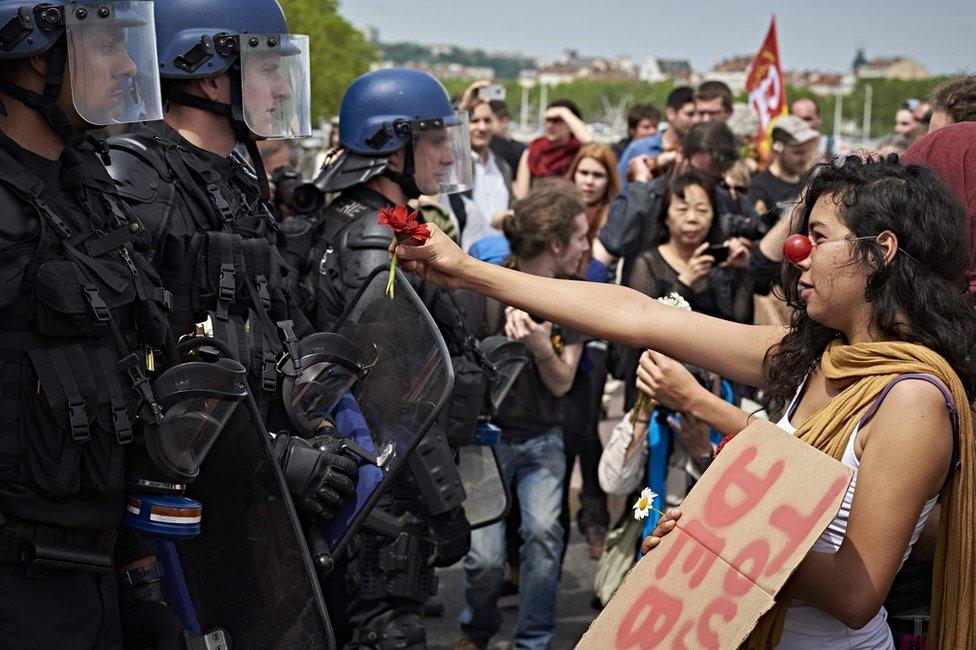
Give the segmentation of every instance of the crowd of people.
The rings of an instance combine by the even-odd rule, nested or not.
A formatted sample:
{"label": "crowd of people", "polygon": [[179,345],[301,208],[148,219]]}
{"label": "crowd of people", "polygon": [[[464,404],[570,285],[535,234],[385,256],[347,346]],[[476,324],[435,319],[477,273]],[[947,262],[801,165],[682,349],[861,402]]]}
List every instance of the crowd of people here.
{"label": "crowd of people", "polygon": [[[503,265],[532,275],[619,283],[653,299],[680,300],[696,314],[685,319],[646,307],[630,294],[584,290],[585,285],[531,282],[524,276],[496,273],[455,255],[447,241],[397,249],[421,276],[447,287],[474,288],[508,316],[507,335],[532,343],[534,386],[519,390],[533,402],[564,396],[562,420],[551,415],[544,422],[562,433],[563,446],[522,456],[519,426],[504,424],[500,448],[533,466],[506,476],[525,511],[545,502],[550,559],[558,555],[561,526],[550,513],[554,497],[529,505],[521,492],[543,480],[566,479],[563,448],[579,446],[583,482],[578,517],[593,556],[616,554],[610,570],[597,572],[595,605],[604,605],[640,551],[648,552],[672,529],[681,511],[636,526],[626,511],[604,552],[606,511],[601,493],[634,497],[647,485],[655,492],[658,511],[676,507],[711,461],[722,436],[739,432],[753,417],[769,417],[858,471],[858,501],[852,486],[840,512],[788,587],[794,603],[776,632],[780,646],[884,648],[920,642],[919,623],[927,615],[932,582],[912,583],[899,570],[920,538],[912,560],[930,568],[939,514],[958,518],[940,542],[954,549],[953,560],[937,557],[934,576],[941,610],[928,638],[937,647],[962,647],[972,640],[963,622],[973,598],[945,584],[970,559],[971,513],[956,502],[972,471],[948,462],[973,446],[969,422],[952,429],[969,378],[968,343],[973,320],[963,276],[973,270],[973,185],[967,157],[974,145],[972,78],[963,76],[936,89],[927,112],[912,124],[914,141],[899,163],[888,147],[845,159],[833,158],[820,131],[819,106],[811,99],[798,100],[772,130],[772,159],[748,178],[759,161],[740,159],[741,143],[724,123],[732,113],[732,94],[715,81],[671,92],[661,130],[649,123],[658,112],[652,105],[637,104],[628,119],[628,137],[613,149],[580,141],[576,128],[550,123],[532,149],[577,146],[576,160],[566,168],[528,167],[530,192],[516,202],[502,230],[513,251]],[[498,631],[497,597],[505,588],[504,522],[477,534],[493,539],[492,573],[487,574],[481,553],[465,562],[468,607],[462,616],[460,648],[480,648]],[[543,597],[534,565],[543,523],[533,515],[531,526],[522,526],[519,558],[508,551],[508,565],[521,567],[521,581],[508,574],[523,596],[513,636],[517,647],[545,647],[553,635],[555,582]],[[609,339],[609,355],[588,367],[592,386],[603,386],[609,372],[625,384],[625,411],[605,447],[589,445],[602,389],[576,395],[545,379],[547,364],[578,366],[579,332],[589,336],[585,356]],[[840,402],[850,357],[864,344],[875,362],[897,364],[878,373],[874,418]],[[528,220],[539,235],[563,209],[562,229],[550,231],[545,265],[527,264],[520,250]],[[783,268],[783,243],[794,231],[810,235],[814,253]],[[835,435],[809,423],[834,406],[848,418]],[[931,478],[899,482],[899,462],[917,467]],[[919,366],[904,345],[923,345],[938,354]],[[775,347],[730,324],[759,324],[755,336],[787,336]],[[935,421],[918,427],[904,423],[926,403]],[[578,263],[583,225],[584,214],[591,243],[588,263]],[[537,348],[542,326],[552,338],[573,345]],[[898,506],[875,490],[918,495]],[[650,410],[635,412],[638,393],[651,398]],[[923,365],[921,382],[900,383]],[[900,597],[884,612],[889,589]],[[853,252],[827,243],[855,242]],[[895,116],[900,131],[909,104]],[[589,417],[574,415],[585,403]],[[939,306],[923,304],[938,294]]]}
{"label": "crowd of people", "polygon": [[[725,124],[733,114],[733,95],[720,81],[673,89],[666,102],[664,124],[654,104],[636,104],[628,115],[628,136],[611,147],[589,141],[572,102],[556,100],[546,113],[546,130],[523,153],[514,183],[504,186],[511,211],[478,195],[482,174],[476,173],[466,229],[474,218],[488,225],[480,242],[462,237],[459,242],[474,257],[536,275],[621,284],[654,299],[678,296],[692,311],[728,322],[776,327],[796,326],[797,310],[807,306],[794,285],[785,289],[781,275],[783,243],[789,234],[803,229],[817,200],[809,197],[808,178],[823,178],[819,193],[831,194],[847,184],[868,185],[904,175],[887,155],[907,152],[906,160],[932,166],[949,191],[932,181],[927,188],[949,202],[953,195],[967,205],[967,221],[973,219],[971,177],[955,147],[942,149],[953,172],[934,162],[933,141],[960,142],[972,138],[973,79],[965,76],[935,89],[930,103],[910,102],[896,116],[895,132],[906,140],[859,152],[859,162],[834,158],[822,127],[819,105],[811,98],[798,99],[772,129],[770,161],[742,157],[744,141]],[[752,418],[775,416],[788,431],[805,418],[792,415],[791,395],[773,395],[735,373],[714,373],[717,362],[694,367],[649,349],[584,336],[580,362],[579,334],[569,328],[537,322],[525,296],[512,307],[496,306],[494,329],[475,328],[480,336],[495,330],[528,344],[534,361],[502,410],[534,404],[539,437],[528,452],[523,426],[499,412],[502,456],[515,462],[505,473],[526,524],[515,517],[473,534],[472,552],[465,563],[467,607],[461,617],[460,648],[481,648],[498,630],[497,598],[517,591],[521,605],[513,636],[517,647],[546,647],[555,629],[556,560],[570,519],[565,498],[561,522],[553,513],[558,481],[565,488],[577,454],[581,470],[580,511],[573,514],[595,560],[600,562],[612,527],[608,570],[598,570],[594,605],[603,607],[638,554],[638,540],[660,532],[653,512],[635,537],[629,511],[611,527],[608,517],[607,494],[635,499],[643,487],[651,486],[658,511],[678,506],[710,462],[721,437],[740,431]],[[883,612],[855,625],[848,612],[821,606],[838,619],[820,630],[856,641],[852,647],[888,647],[892,637]],[[604,448],[597,433],[607,376],[623,383],[625,413]],[[819,615],[798,610],[787,622],[785,647],[808,647],[802,629]],[[473,99],[482,83],[471,86],[458,100],[475,121],[491,120],[492,106]],[[929,591],[923,590],[888,614],[924,611]],[[894,638],[910,639],[917,624],[893,617]],[[866,165],[850,179],[827,181],[835,167]],[[523,252],[527,228],[538,241],[536,256]],[[909,104],[919,117],[904,134],[901,125]],[[928,500],[911,543],[919,536],[935,499]],[[634,412],[640,393],[652,399],[649,411]],[[485,151],[484,137],[472,130],[472,151]],[[838,550],[841,535],[816,547],[817,551]],[[844,462],[859,468],[852,437]],[[561,346],[539,346],[542,332]],[[483,326],[485,309],[474,309],[475,321]],[[545,566],[552,581],[540,581],[539,568]],[[506,140],[497,133],[487,151]],[[839,220],[857,233],[850,216]],[[903,222],[895,232],[909,238]],[[513,544],[511,527],[520,526]],[[555,371],[564,381],[551,381]]]}
{"label": "crowd of people", "polygon": [[[275,647],[420,648],[428,645],[423,616],[438,609],[438,568],[463,565],[464,599],[455,648],[484,649],[501,630],[500,597],[518,594],[515,648],[551,648],[568,541],[576,525],[597,568],[592,603],[596,617],[634,564],[677,526],[682,500],[711,465],[721,442],[763,417],[856,471],[840,510],[750,638],[750,646],[885,648],[923,643],[940,648],[974,647],[976,443],[970,414],[976,371],[970,350],[976,334],[976,78],[959,76],[896,112],[894,137],[854,156],[835,156],[815,100],[798,98],[771,128],[769,160],[758,158],[749,118],[722,81],[673,88],[663,108],[641,101],[628,114],[626,137],[610,145],[595,141],[575,103],[559,98],[545,108],[543,134],[525,144],[509,136],[509,107],[486,80],[453,97],[425,71],[398,68],[370,71],[348,86],[314,180],[305,181],[289,140],[310,135],[308,37],[291,34],[277,0],[109,0],[93,6],[58,0],[31,5],[0,0],[0,265],[6,279],[0,300],[0,646],[16,648]],[[632,500],[649,487],[659,516],[611,518],[610,495]],[[624,413],[604,445],[600,429],[611,396],[620,395]],[[378,302],[364,306],[377,275],[399,265]],[[582,480],[576,513],[569,483],[577,462]]]}

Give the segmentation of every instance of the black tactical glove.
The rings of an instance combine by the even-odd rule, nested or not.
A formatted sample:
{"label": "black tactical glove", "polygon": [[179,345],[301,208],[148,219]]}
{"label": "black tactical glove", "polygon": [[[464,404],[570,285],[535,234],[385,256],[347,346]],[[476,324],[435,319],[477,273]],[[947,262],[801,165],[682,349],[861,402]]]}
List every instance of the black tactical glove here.
{"label": "black tactical glove", "polygon": [[184,646],[181,640],[185,626],[175,611],[162,602],[150,602],[137,605],[122,605],[122,624],[125,647],[134,649],[155,648],[162,650],[182,650]]}
{"label": "black tactical glove", "polygon": [[465,557],[470,549],[471,537],[471,527],[462,507],[458,507],[447,513],[432,517],[429,523],[433,535],[435,547],[435,554],[432,561],[436,567],[446,567],[451,566]]}
{"label": "black tactical glove", "polygon": [[293,496],[296,506],[312,514],[325,523],[332,521],[342,504],[355,493],[354,481],[358,472],[358,462],[348,452],[340,451],[341,442],[331,436],[320,436],[309,440],[279,432],[274,441],[273,452],[281,468],[290,492]]}

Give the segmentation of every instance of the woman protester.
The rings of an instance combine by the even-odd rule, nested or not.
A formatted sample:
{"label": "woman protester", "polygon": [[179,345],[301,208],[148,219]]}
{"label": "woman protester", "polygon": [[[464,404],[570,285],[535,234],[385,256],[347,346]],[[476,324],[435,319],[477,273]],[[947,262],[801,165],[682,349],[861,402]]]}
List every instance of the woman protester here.
{"label": "woman protester", "polygon": [[[971,587],[976,579],[976,457],[969,398],[976,390],[976,363],[969,349],[976,337],[976,320],[963,277],[969,259],[962,206],[928,169],[891,160],[847,161],[818,167],[805,189],[795,231],[809,237],[809,250],[797,250],[784,270],[784,287],[792,312],[790,327],[745,325],[668,307],[627,288],[530,276],[473,261],[437,231],[425,246],[395,246],[405,268],[444,287],[473,289],[583,333],[662,353],[749,385],[762,387],[770,405],[791,403],[779,425],[857,471],[840,511],[789,580],[776,607],[757,624],[748,647],[819,648],[826,647],[893,648],[882,602],[936,499],[941,498],[940,526],[933,569],[932,616],[928,644],[940,648],[976,648],[976,595]],[[681,515],[676,511],[663,518],[643,547],[650,552]]]}

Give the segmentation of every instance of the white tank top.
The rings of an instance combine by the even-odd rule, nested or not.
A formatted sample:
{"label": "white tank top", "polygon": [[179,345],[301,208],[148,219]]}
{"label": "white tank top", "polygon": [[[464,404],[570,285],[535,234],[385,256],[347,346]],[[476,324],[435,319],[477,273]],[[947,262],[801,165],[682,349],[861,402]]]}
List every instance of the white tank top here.
{"label": "white tank top", "polygon": [[[777,648],[787,650],[815,650],[840,648],[863,650],[894,650],[893,639],[887,623],[887,612],[883,606],[866,626],[858,630],[851,629],[829,614],[797,599],[791,599],[780,643]],[[837,515],[813,546],[812,551],[828,553],[837,552],[844,538],[857,481],[859,461],[855,453],[855,443],[860,427],[859,422],[846,446],[841,462],[854,470],[854,476],[849,486]],[[902,559],[902,565],[908,557],[937,499],[933,498],[926,501]],[[778,426],[791,434],[797,431],[790,421],[805,386],[806,380],[801,386]]]}

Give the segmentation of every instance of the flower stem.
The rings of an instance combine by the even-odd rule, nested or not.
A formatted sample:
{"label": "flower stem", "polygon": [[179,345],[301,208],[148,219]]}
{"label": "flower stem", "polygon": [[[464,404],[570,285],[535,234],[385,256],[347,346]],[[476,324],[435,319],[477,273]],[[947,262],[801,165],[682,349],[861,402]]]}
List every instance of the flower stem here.
{"label": "flower stem", "polygon": [[631,413],[631,416],[630,420],[631,426],[635,428],[638,420],[642,414],[650,411],[650,399],[645,393],[639,393],[637,397]]}
{"label": "flower stem", "polygon": [[386,294],[391,300],[394,299],[394,293],[395,273],[398,261],[396,254],[393,254],[390,262],[388,283],[386,289]]}

